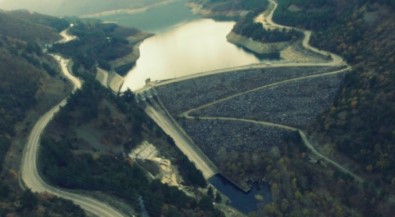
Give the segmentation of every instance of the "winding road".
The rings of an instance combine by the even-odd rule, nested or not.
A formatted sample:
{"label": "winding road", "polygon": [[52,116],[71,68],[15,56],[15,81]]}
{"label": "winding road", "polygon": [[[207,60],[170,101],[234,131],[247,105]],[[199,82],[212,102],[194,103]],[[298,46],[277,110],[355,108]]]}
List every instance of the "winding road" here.
{"label": "winding road", "polygon": [[[54,115],[64,106],[67,104],[67,97],[43,115],[35,124],[28,138],[28,140],[23,153],[21,169],[21,178],[25,186],[34,192],[41,193],[49,193],[61,198],[67,199],[72,201],[87,212],[96,216],[111,217],[125,217],[127,216],[107,204],[90,197],[83,195],[69,192],[65,190],[57,188],[46,183],[40,175],[37,166],[37,162],[40,145],[40,138],[49,122],[53,119]],[[63,73],[72,83],[74,87],[73,88],[72,93],[81,88],[82,82],[77,78],[71,74],[68,68],[70,61],[65,59],[58,55],[52,55],[59,64]],[[58,43],[65,43],[71,40],[75,39],[75,37],[67,35],[67,29],[60,34],[64,38]]]}

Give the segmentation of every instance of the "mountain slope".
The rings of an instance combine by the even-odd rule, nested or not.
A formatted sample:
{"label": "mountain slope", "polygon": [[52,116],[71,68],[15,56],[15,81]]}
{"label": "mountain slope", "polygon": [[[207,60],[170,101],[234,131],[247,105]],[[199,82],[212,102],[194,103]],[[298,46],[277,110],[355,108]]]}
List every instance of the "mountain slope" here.
{"label": "mountain slope", "polygon": [[101,12],[105,11],[121,9],[130,8],[136,8],[159,2],[164,0],[32,0],[20,0],[16,1],[12,0],[4,0],[0,4],[0,8],[9,9],[28,9],[30,10],[48,14],[64,16],[67,15],[84,15],[88,14]]}
{"label": "mountain slope", "polygon": [[19,17],[15,14],[10,12],[0,12],[0,33],[5,36],[12,38],[18,39],[24,41],[28,41],[45,42],[54,41],[59,38],[56,31],[52,28],[41,24],[32,22],[28,19],[26,19]]}
{"label": "mountain slope", "polygon": [[[81,217],[85,216],[83,210],[68,201],[62,200],[46,195],[35,195],[28,190],[24,191],[20,189],[17,172],[21,153],[28,130],[33,122],[39,117],[40,113],[44,111],[64,97],[62,91],[67,90],[67,86],[62,80],[56,63],[48,54],[43,53],[39,44],[52,42],[58,39],[56,30],[50,26],[34,23],[35,18],[42,17],[38,15],[26,16],[25,20],[12,13],[0,12],[0,128],[0,172],[1,176],[0,183],[0,216],[45,216],[76,216]],[[59,19],[53,18],[54,21]]]}
{"label": "mountain slope", "polygon": [[[360,1],[360,6],[341,24],[331,26],[327,29],[319,31],[314,38],[316,44],[325,49],[329,49],[342,55],[353,65],[354,69],[346,78],[334,107],[321,118],[321,133],[329,136],[338,151],[350,157],[360,165],[365,172],[378,175],[379,180],[388,184],[395,183],[395,72],[394,68],[395,60],[395,21],[394,10],[377,2],[367,3]],[[353,7],[344,2],[342,6],[345,10]],[[344,33],[335,35],[335,31]]]}

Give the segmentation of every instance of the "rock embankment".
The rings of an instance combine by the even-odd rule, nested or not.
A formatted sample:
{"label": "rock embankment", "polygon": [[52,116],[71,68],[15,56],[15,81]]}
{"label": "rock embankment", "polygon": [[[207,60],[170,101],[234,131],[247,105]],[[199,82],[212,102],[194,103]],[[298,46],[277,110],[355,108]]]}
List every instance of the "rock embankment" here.
{"label": "rock embankment", "polygon": [[288,42],[265,43],[259,42],[247,37],[239,35],[233,32],[230,32],[227,36],[227,41],[231,43],[244,48],[258,54],[267,54],[278,53],[282,50],[289,46]]}

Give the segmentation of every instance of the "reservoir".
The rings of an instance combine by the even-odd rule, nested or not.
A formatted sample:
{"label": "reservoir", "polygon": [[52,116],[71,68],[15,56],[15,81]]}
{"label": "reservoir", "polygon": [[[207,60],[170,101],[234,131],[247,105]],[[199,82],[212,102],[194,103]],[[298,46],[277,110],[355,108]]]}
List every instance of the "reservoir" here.
{"label": "reservoir", "polygon": [[101,19],[117,23],[125,26],[138,28],[143,31],[156,34],[141,43],[140,48],[140,57],[134,66],[125,77],[125,81],[121,90],[131,89],[136,90],[143,87],[147,79],[153,81],[170,79],[209,71],[252,64],[261,62],[258,58],[252,54],[226,41],[226,36],[234,26],[235,22],[227,21],[215,21],[211,19],[204,19],[192,13],[190,9],[186,6],[187,0],[168,0],[163,4],[155,5],[144,10],[133,13],[123,13],[100,17]]}
{"label": "reservoir", "polygon": [[129,89],[134,90],[144,87],[146,79],[153,81],[170,79],[207,71],[246,65],[260,62],[260,60],[252,54],[248,53],[232,44],[227,42],[226,36],[232,29],[234,22],[218,22],[211,19],[197,19],[174,26],[166,31],[157,34],[152,37],[145,40],[140,46],[140,57],[137,61],[135,67],[126,75],[123,90]]}

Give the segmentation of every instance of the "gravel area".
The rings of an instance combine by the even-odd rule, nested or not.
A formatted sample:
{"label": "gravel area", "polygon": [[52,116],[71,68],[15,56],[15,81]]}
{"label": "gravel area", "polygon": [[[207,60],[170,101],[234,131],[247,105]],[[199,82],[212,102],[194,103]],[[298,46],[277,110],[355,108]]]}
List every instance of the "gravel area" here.
{"label": "gravel area", "polygon": [[337,69],[338,67],[279,67],[277,68],[255,69],[218,74],[179,82],[168,85],[157,87],[157,90],[161,99],[171,114],[176,115],[188,110],[217,100],[228,96],[246,91],[265,85],[284,80],[310,75],[323,73]]}
{"label": "gravel area", "polygon": [[242,95],[197,111],[189,115],[195,116],[228,117],[250,119],[264,121],[300,128],[303,128],[314,122],[317,116],[323,111],[329,108],[332,104],[341,82],[343,78],[344,74],[335,75],[313,78],[292,82]]}
{"label": "gravel area", "polygon": [[217,151],[220,147],[224,147],[228,150],[247,152],[253,152],[259,150],[267,150],[276,145],[283,145],[283,139],[291,135],[293,132],[279,128],[267,127],[251,123],[220,120],[199,120],[181,119],[180,122],[185,131],[189,134],[196,144],[204,151],[206,155],[216,163],[215,160],[217,156]]}

